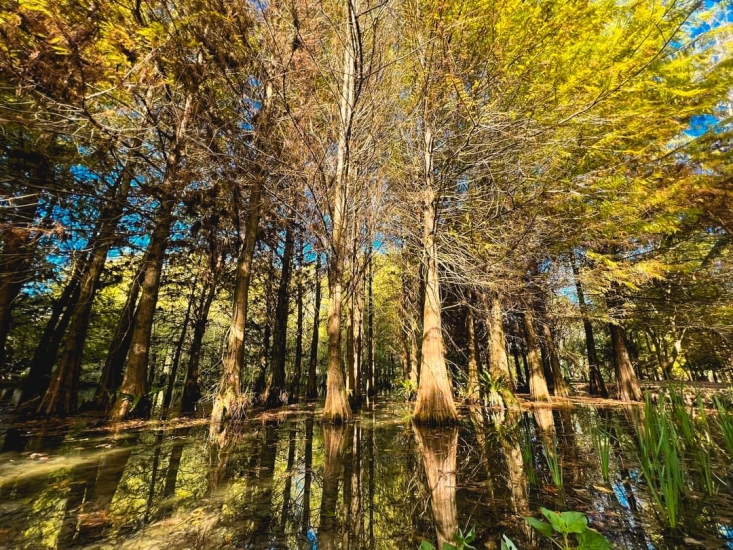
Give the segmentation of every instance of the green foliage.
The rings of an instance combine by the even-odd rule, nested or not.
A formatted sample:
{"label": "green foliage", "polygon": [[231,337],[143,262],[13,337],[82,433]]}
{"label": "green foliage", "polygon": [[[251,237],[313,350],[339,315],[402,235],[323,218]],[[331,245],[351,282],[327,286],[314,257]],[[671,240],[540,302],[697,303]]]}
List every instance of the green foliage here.
{"label": "green foliage", "polygon": [[541,512],[548,521],[542,521],[532,517],[526,517],[525,521],[536,531],[549,540],[556,546],[564,550],[575,548],[582,550],[610,550],[613,546],[602,534],[588,526],[587,516],[579,512],[569,511],[558,513],[541,507]]}
{"label": "green foliage", "polygon": [[[466,534],[460,528],[454,534],[451,543],[447,542],[443,543],[441,550],[477,550],[471,544],[475,539],[475,528],[471,528]],[[423,540],[420,545],[420,550],[436,550],[435,546],[427,540]]]}
{"label": "green foliage", "polygon": [[487,396],[487,405],[490,407],[500,408],[507,404],[511,404],[516,402],[512,389],[512,382],[504,375],[495,376],[487,370],[483,370],[479,372],[479,385],[483,394]]}

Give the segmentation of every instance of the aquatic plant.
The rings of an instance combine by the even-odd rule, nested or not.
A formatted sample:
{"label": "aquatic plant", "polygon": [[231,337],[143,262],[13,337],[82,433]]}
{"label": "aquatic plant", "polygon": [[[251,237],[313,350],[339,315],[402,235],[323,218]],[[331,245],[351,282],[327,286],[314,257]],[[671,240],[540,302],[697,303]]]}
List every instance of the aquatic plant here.
{"label": "aquatic plant", "polygon": [[527,478],[531,485],[535,486],[537,483],[537,479],[536,470],[534,464],[534,456],[532,450],[532,441],[530,427],[525,424],[521,432],[520,445],[523,463]]}
{"label": "aquatic plant", "polygon": [[610,462],[611,436],[609,432],[599,426],[593,426],[591,434],[595,450],[599,457],[602,475],[604,482],[608,483],[610,479]]}
{"label": "aquatic plant", "polygon": [[685,484],[685,472],[680,456],[680,442],[674,423],[668,413],[665,394],[661,394],[657,404],[653,404],[647,392],[645,399],[644,418],[643,425],[636,425],[637,439],[641,471],[645,479],[657,511],[671,528],[677,528],[679,521],[680,501],[684,492]]}
{"label": "aquatic plant", "polygon": [[516,399],[513,394],[511,381],[504,375],[494,375],[486,370],[479,373],[479,384],[483,394],[486,396],[486,405],[491,408],[502,408],[506,405],[511,405],[515,403]]}
{"label": "aquatic plant", "polygon": [[[564,550],[575,548],[582,550],[605,550],[614,548],[607,538],[597,531],[589,527],[587,518],[584,514],[574,511],[568,511],[559,513],[541,507],[541,512],[548,521],[542,521],[532,517],[525,517],[525,521],[536,531],[548,539],[556,546]],[[571,534],[575,544],[571,547]]]}
{"label": "aquatic plant", "polygon": [[718,397],[714,397],[713,399],[717,412],[717,424],[723,436],[723,440],[729,457],[733,459],[733,413],[730,412],[726,406]]}
{"label": "aquatic plant", "polygon": [[563,485],[563,479],[562,466],[560,462],[556,444],[553,440],[553,447],[551,451],[547,446],[544,450],[544,453],[547,465],[552,477],[553,483],[557,488],[561,488]]}

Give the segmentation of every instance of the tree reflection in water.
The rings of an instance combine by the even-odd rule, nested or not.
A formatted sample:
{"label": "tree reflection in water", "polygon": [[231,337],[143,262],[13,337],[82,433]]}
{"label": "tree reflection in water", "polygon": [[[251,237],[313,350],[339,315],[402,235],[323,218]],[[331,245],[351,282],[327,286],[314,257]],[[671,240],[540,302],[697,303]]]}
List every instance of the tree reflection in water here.
{"label": "tree reflection in water", "polygon": [[415,425],[414,429],[425,471],[430,495],[431,507],[438,543],[438,548],[442,548],[445,542],[450,542],[458,527],[458,516],[456,498],[456,486],[457,482],[456,467],[458,440],[458,428],[454,426],[449,428],[428,428]]}

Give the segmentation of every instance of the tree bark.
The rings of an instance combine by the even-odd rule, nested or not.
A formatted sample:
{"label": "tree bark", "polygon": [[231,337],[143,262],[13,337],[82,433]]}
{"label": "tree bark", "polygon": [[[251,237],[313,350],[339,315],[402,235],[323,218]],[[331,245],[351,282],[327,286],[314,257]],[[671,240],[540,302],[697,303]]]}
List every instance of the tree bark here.
{"label": "tree bark", "polygon": [[61,343],[79,295],[79,276],[77,264],[72,271],[70,278],[61,296],[53,305],[51,316],[48,321],[30,364],[28,376],[23,380],[21,403],[29,401],[44,394],[49,385],[54,363],[50,358],[56,358]]}
{"label": "tree bark", "polygon": [[478,376],[479,368],[478,361],[477,344],[475,334],[475,324],[473,312],[471,305],[467,305],[466,310],[467,340],[467,351],[468,355],[467,370],[467,378],[466,401],[470,403],[474,403],[478,402],[480,397]]}
{"label": "tree bark", "polygon": [[118,390],[122,382],[123,370],[132,339],[139,297],[147,259],[144,258],[131,282],[126,302],[120,314],[118,323],[105,360],[100,380],[100,385],[95,396],[95,402],[100,408],[112,403],[114,395]]}
{"label": "tree bark", "polygon": [[268,389],[265,404],[266,408],[275,408],[287,403],[286,376],[285,368],[287,352],[287,329],[289,313],[289,288],[291,276],[292,259],[294,248],[294,235],[292,226],[289,222],[286,232],[282,261],[281,275],[277,295],[277,302],[275,316],[275,324],[273,334],[272,375]]}
{"label": "tree bark", "polygon": [[[135,317],[127,365],[119,394],[114,404],[110,415],[113,420],[124,420],[133,414],[140,417],[147,417],[150,412],[147,375],[153,321],[156,308],[165,253],[168,245],[171,227],[174,219],[173,211],[177,202],[171,197],[165,197],[158,210],[156,222],[146,254],[143,276],[141,283],[141,294]],[[137,400],[137,406],[133,409],[133,405]]]}
{"label": "tree bark", "polygon": [[423,209],[423,267],[425,275],[423,321],[422,357],[417,397],[414,413],[414,421],[419,424],[445,425],[457,422],[457,415],[453,399],[451,385],[445,360],[442,330],[440,289],[439,284],[436,233],[436,212],[433,167],[433,137],[431,129],[426,129],[424,137],[425,183]]}
{"label": "tree bark", "polygon": [[614,361],[617,384],[617,396],[619,400],[628,401],[640,401],[642,397],[641,389],[630,359],[626,345],[624,329],[621,325],[611,323],[609,326],[614,356]]}
{"label": "tree bark", "polygon": [[213,276],[207,279],[200,302],[195,313],[195,319],[187,371],[185,379],[181,408],[181,414],[191,414],[201,397],[199,382],[199,370],[202,352],[203,338],[207,327],[210,308],[216,293],[216,281]]}
{"label": "tree bark", "polygon": [[549,358],[553,380],[554,395],[560,397],[568,397],[570,393],[569,387],[563,378],[559,358],[550,327],[547,323],[541,323],[543,335]]}
{"label": "tree bark", "polygon": [[296,337],[293,376],[289,391],[291,402],[297,402],[299,399],[301,386],[303,351],[304,308],[303,267],[303,243],[301,239],[298,248],[298,264],[296,276]]}
{"label": "tree bark", "polygon": [[104,269],[109,249],[116,240],[115,230],[127,199],[133,175],[131,166],[125,166],[107,200],[107,204],[101,210],[99,223],[94,235],[90,240],[91,255],[87,266],[80,269],[79,294],[71,315],[68,332],[64,341],[57,368],[52,377],[49,386],[38,408],[38,412],[45,415],[63,415],[75,412],[78,404],[78,388],[81,371],[84,345],[86,340],[92,308],[101,275]]}
{"label": "tree bark", "polygon": [[550,401],[550,395],[544,374],[540,355],[540,351],[535,331],[533,325],[533,321],[532,314],[528,311],[524,311],[523,316],[524,330],[527,343],[527,361],[529,369],[529,379],[530,399],[537,401]]}
{"label": "tree bark", "polygon": [[168,411],[172,402],[173,389],[177,378],[178,370],[189,325],[191,318],[191,313],[195,297],[195,293],[197,282],[197,277],[193,282],[191,292],[188,299],[188,304],[181,328],[179,337],[175,345],[175,350],[168,382],[162,405],[164,418],[168,418]]}
{"label": "tree bark", "polygon": [[346,249],[345,232],[347,225],[347,202],[349,194],[348,183],[350,175],[350,145],[355,99],[356,45],[357,39],[354,26],[357,15],[356,8],[351,0],[346,5],[345,28],[347,40],[344,46],[342,88],[340,103],[340,121],[337,161],[333,192],[331,250],[329,261],[329,299],[327,329],[328,339],[328,361],[326,399],[323,415],[324,422],[342,423],[349,420],[352,414],[345,388],[341,356],[341,324],[342,294]]}
{"label": "tree bark", "polygon": [[574,276],[579,305],[583,321],[588,359],[589,367],[589,391],[590,395],[608,398],[608,392],[600,371],[599,362],[596,350],[592,324],[588,314],[588,310],[581,283],[578,277],[578,268],[573,260],[571,265]]}
{"label": "tree bark", "polygon": [[306,399],[317,399],[317,374],[318,350],[320,323],[321,289],[321,281],[320,277],[321,261],[320,253],[316,252],[316,261],[314,273],[315,280],[314,315],[310,349],[309,366],[306,390]]}

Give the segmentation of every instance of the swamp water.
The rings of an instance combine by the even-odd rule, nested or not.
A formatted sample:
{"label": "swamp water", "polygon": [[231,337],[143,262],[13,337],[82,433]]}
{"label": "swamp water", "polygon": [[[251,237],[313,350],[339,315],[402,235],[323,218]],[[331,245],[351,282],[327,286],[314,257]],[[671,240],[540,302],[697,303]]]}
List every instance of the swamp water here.
{"label": "swamp water", "polygon": [[461,425],[455,429],[417,429],[409,424],[409,406],[387,400],[356,416],[355,422],[343,427],[322,426],[318,412],[304,406],[242,422],[223,450],[207,444],[208,426],[201,421],[182,426],[152,423],[93,429],[81,419],[70,425],[25,425],[0,432],[0,548],[93,548],[178,549],[191,548],[316,549],[417,549],[424,538],[434,545],[475,527],[474,548],[499,548],[502,535],[508,535],[519,548],[550,548],[550,543],[529,530],[522,516],[539,515],[539,508],[580,511],[619,548],[733,548],[733,500],[728,479],[728,461],[722,452],[713,455],[713,494],[690,458],[684,499],[680,507],[681,530],[667,528],[639,468],[634,409],[585,407],[536,409],[497,419],[477,411],[461,410]]}

